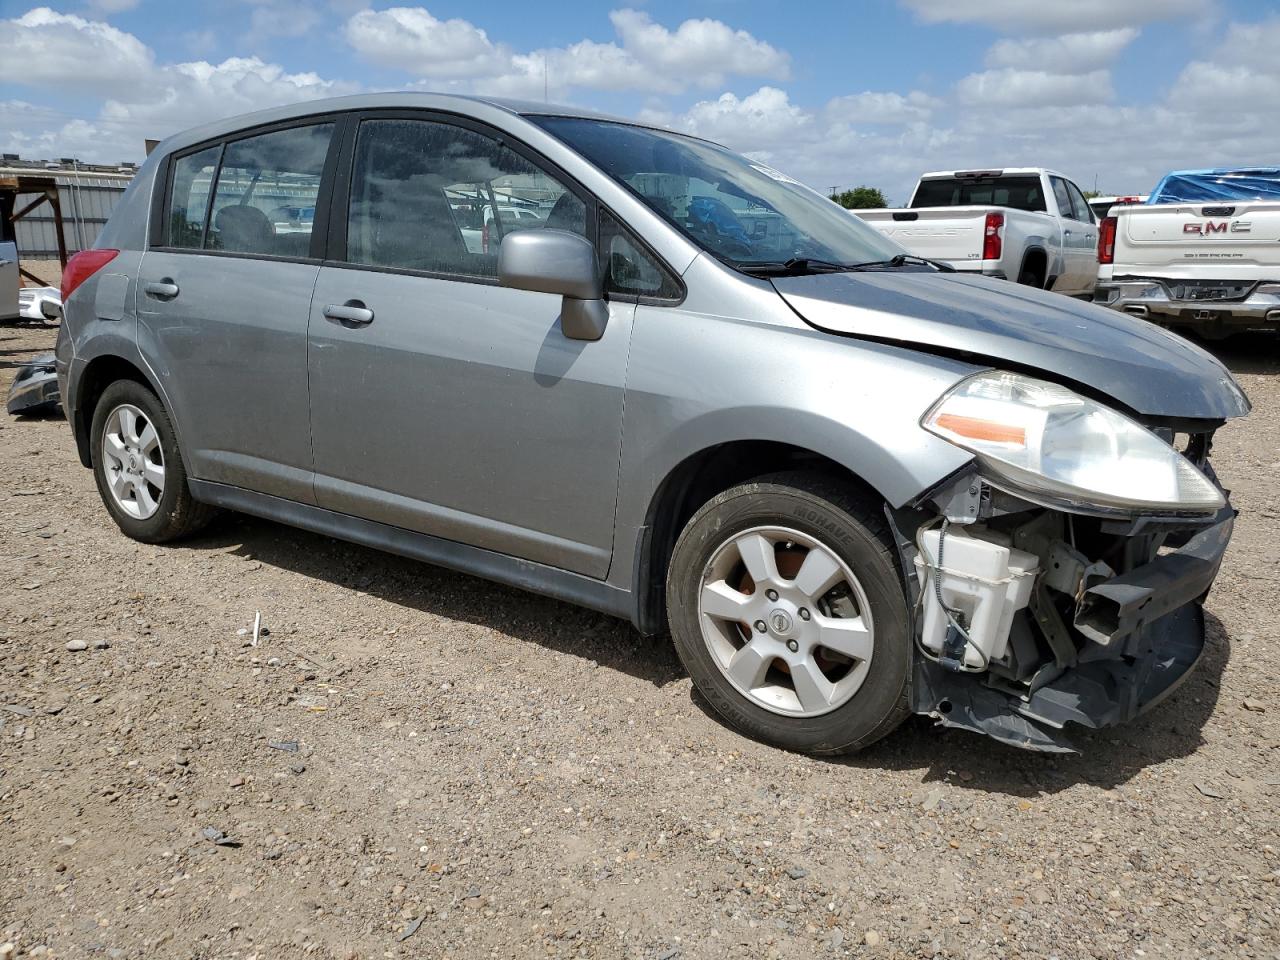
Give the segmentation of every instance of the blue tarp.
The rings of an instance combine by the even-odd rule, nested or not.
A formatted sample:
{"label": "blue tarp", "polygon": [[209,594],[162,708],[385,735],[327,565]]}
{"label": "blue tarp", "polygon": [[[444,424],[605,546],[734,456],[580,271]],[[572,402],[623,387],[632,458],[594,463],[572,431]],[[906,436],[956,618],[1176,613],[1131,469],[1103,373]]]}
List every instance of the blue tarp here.
{"label": "blue tarp", "polygon": [[1159,183],[1148,199],[1147,204],[1190,202],[1238,201],[1254,199],[1280,201],[1280,167],[1259,167],[1255,168],[1225,168],[1171,172]]}

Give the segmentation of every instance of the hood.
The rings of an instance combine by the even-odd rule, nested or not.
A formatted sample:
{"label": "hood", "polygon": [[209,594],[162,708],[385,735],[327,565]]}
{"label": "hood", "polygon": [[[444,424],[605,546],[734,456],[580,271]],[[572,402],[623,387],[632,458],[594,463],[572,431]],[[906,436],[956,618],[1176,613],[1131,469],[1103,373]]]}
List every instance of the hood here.
{"label": "hood", "polygon": [[1112,310],[1002,280],[945,273],[884,271],[775,278],[773,285],[790,306],[810,324],[827,332],[977,355],[1000,367],[1002,363],[1045,373],[1046,378],[1073,382],[1112,399],[1140,415],[1156,418],[1226,419],[1247,414],[1251,405],[1231,374],[1216,358],[1181,337],[1152,324]]}

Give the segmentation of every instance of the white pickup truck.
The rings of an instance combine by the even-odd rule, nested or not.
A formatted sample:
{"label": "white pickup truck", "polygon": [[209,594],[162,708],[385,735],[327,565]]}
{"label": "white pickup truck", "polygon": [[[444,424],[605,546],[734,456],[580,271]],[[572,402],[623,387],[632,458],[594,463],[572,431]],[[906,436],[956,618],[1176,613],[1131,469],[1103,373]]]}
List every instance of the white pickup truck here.
{"label": "white pickup truck", "polygon": [[[1099,257],[1101,264],[1095,302],[1166,325],[1193,329],[1204,337],[1219,338],[1249,328],[1280,329],[1280,200],[1249,199],[1250,189],[1228,171],[1193,171],[1169,176],[1186,182],[1188,176],[1205,178],[1215,196],[1212,200],[1167,202],[1158,187],[1151,204],[1115,206],[1100,227]],[[1280,191],[1280,182],[1273,182],[1263,195],[1274,196]]]}
{"label": "white pickup truck", "polygon": [[958,270],[1008,279],[1074,296],[1092,296],[1097,277],[1097,222],[1080,189],[1062,174],[1039,168],[1013,168],[1009,169],[932,172],[922,176],[906,209],[856,210],[856,214],[918,256],[944,262]]}

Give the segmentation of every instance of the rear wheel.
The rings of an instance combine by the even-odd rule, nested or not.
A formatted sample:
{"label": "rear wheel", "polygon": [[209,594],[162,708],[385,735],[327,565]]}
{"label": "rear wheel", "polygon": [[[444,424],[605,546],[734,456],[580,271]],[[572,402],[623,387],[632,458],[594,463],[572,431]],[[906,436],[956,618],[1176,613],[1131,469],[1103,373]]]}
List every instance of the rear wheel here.
{"label": "rear wheel", "polygon": [[1033,261],[1029,261],[1024,263],[1019,274],[1018,283],[1042,289],[1045,288],[1045,280],[1043,268],[1039,266]]}
{"label": "rear wheel", "polygon": [[750,735],[786,748],[814,753],[837,753],[858,750],[891,732],[909,712],[907,698],[910,655],[907,608],[891,542],[877,504],[863,503],[838,482],[805,474],[783,474],[739,486],[720,494],[695,514],[677,542],[667,578],[668,616],[676,649],[699,690],[724,718]]}
{"label": "rear wheel", "polygon": [[213,508],[195,501],[188,490],[187,476],[170,419],[156,395],[146,387],[132,380],[114,382],[104,390],[96,406],[91,429],[91,448],[95,478],[103,502],[121,530],[131,538],[152,544],[176,539],[202,528],[214,514]]}

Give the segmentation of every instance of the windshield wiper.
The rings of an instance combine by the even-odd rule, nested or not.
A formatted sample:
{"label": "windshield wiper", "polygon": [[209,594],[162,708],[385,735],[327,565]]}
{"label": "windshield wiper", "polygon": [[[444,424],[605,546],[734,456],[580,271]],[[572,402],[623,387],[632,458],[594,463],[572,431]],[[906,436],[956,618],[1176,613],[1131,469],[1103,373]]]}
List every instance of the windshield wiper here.
{"label": "windshield wiper", "polygon": [[851,265],[845,269],[854,270],[884,268],[899,268],[909,264],[930,265],[942,272],[956,272],[955,268],[944,262],[907,254],[900,254],[886,260],[865,262]]}
{"label": "windshield wiper", "polygon": [[739,265],[739,269],[751,275],[766,276],[784,276],[848,271],[857,265],[844,264],[813,258],[791,258],[784,262],[768,262],[748,263]]}

